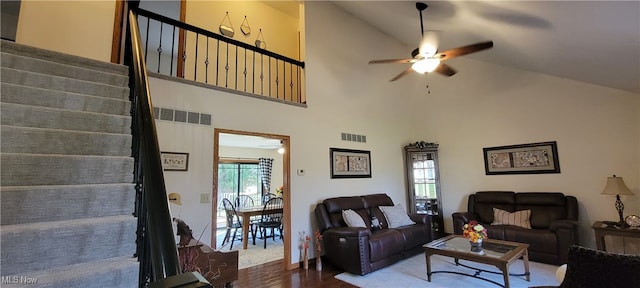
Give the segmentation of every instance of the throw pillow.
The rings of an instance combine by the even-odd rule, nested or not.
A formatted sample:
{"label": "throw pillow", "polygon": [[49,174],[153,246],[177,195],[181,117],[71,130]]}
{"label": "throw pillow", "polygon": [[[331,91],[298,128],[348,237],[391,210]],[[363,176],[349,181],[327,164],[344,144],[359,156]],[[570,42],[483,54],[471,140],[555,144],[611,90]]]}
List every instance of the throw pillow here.
{"label": "throw pillow", "polygon": [[512,225],[528,229],[531,229],[530,218],[531,210],[525,210],[517,211],[512,213],[501,209],[493,208],[494,216],[494,220],[492,225]]}
{"label": "throw pillow", "polygon": [[411,220],[403,208],[399,203],[398,205],[394,206],[381,206],[379,207],[382,211],[387,221],[389,228],[395,228],[415,224],[415,222]]}
{"label": "throw pillow", "polygon": [[343,218],[348,227],[362,227],[366,228],[367,227],[364,221],[360,215],[356,212],[350,209],[346,210],[343,210],[342,213]]}

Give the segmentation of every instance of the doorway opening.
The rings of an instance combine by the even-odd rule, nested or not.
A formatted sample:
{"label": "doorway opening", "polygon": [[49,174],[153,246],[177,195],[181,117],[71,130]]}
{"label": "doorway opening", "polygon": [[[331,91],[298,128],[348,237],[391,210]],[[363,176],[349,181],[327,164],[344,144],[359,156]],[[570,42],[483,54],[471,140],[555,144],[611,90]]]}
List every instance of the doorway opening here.
{"label": "doorway opening", "polygon": [[[290,197],[289,192],[290,183],[289,136],[273,134],[221,129],[214,128],[214,152],[212,204],[212,222],[217,224],[211,231],[212,247],[221,251],[227,251],[232,247],[229,241],[233,241],[233,250],[240,251],[240,270],[245,265],[253,265],[283,258],[284,270],[290,269],[291,256],[290,215]],[[264,239],[256,239],[256,245],[253,245],[253,233],[241,228],[236,232],[237,240],[233,239],[234,228],[227,234],[227,225],[226,212],[223,203],[224,199],[228,199],[235,206],[240,206],[240,199],[250,199],[251,204],[241,204],[245,206],[250,205],[257,207],[263,206],[272,194],[282,197],[283,207],[283,218],[282,233],[276,232],[275,237],[268,238],[267,249],[262,248]],[[270,176],[263,176],[260,172],[259,163],[261,159],[272,159]],[[256,238],[263,236],[255,230]],[[250,219],[245,219],[241,222],[249,224]],[[270,180],[265,188],[264,179]],[[253,259],[243,259],[243,255]],[[281,193],[275,192],[282,189]],[[246,235],[241,231],[247,231]]]}

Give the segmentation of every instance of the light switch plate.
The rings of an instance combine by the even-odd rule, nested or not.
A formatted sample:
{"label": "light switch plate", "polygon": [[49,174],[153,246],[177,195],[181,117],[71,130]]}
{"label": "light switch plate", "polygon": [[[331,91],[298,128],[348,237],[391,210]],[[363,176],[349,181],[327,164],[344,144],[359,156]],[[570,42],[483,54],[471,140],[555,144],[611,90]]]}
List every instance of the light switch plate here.
{"label": "light switch plate", "polygon": [[200,202],[201,203],[209,203],[210,201],[210,194],[206,193],[202,194],[201,193]]}

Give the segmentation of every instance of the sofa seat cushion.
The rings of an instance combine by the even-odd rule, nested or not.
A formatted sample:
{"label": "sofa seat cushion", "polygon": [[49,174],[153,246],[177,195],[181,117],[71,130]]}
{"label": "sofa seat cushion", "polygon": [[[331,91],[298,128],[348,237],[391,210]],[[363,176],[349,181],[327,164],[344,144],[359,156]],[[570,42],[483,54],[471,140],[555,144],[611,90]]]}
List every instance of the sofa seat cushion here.
{"label": "sofa seat cushion", "polygon": [[507,225],[492,225],[484,223],[480,223],[487,229],[487,235],[489,239],[505,240],[505,234],[504,230]]}
{"label": "sofa seat cushion", "polygon": [[403,236],[404,250],[410,250],[425,243],[429,242],[429,239],[432,239],[431,233],[432,233],[428,225],[420,224],[415,225],[407,226],[396,228],[394,229],[397,231]]}
{"label": "sofa seat cushion", "polygon": [[556,234],[547,229],[528,229],[512,226],[505,226],[505,240],[515,242],[525,243],[529,244],[529,251],[533,251],[555,255],[559,254],[557,244],[558,243]]}
{"label": "sofa seat cushion", "polygon": [[401,253],[403,250],[404,242],[404,238],[401,233],[393,229],[383,229],[373,232],[369,238],[370,254],[370,262],[375,262],[389,257],[397,253]]}

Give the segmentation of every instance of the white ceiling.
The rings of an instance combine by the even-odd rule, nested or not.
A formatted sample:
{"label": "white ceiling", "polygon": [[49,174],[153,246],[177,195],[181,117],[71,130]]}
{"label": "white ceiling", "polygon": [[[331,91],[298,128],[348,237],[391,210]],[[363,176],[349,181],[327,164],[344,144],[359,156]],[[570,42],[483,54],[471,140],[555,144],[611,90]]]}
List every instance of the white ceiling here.
{"label": "white ceiling", "polygon": [[[494,48],[465,56],[478,60],[627,91],[640,93],[640,1],[423,1],[429,6],[423,13],[425,30],[436,30],[440,32],[440,51],[493,39]],[[420,41],[420,17],[414,1],[333,1],[336,5],[410,47],[416,48]],[[390,55],[382,53],[378,59],[399,58],[410,58],[410,48],[405,55]],[[397,68],[402,72],[402,66],[390,66]]]}

